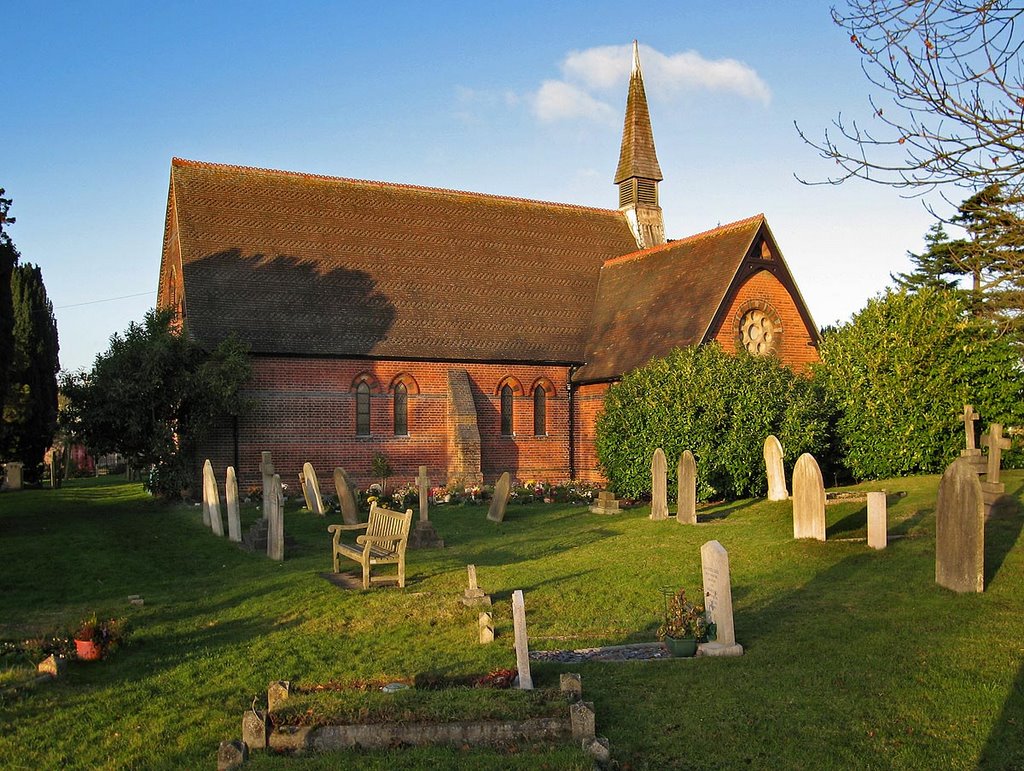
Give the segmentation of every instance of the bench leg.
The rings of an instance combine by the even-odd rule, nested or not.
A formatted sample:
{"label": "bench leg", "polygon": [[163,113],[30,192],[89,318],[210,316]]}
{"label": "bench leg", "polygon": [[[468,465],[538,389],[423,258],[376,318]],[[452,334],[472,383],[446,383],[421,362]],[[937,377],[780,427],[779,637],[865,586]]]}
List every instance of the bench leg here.
{"label": "bench leg", "polygon": [[398,570],[398,584],[399,588],[404,588],[405,584],[405,556],[403,552],[399,557]]}
{"label": "bench leg", "polygon": [[333,572],[338,574],[339,570],[339,556],[337,550],[333,554]]}
{"label": "bench leg", "polygon": [[370,567],[369,562],[364,562],[362,568],[363,566],[363,590],[369,589],[370,585]]}

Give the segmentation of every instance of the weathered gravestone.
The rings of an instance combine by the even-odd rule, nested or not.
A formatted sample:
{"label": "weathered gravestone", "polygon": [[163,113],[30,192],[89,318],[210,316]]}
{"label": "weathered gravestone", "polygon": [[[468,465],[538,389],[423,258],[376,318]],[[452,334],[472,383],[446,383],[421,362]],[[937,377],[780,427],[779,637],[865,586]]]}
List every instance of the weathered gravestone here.
{"label": "weathered gravestone", "polygon": [[867,541],[870,548],[877,549],[884,549],[887,545],[887,494],[883,491],[872,491],[867,493]]}
{"label": "weathered gravestone", "polygon": [[589,512],[594,513],[607,515],[618,514],[620,511],[619,503],[613,492],[605,490],[599,492],[597,500],[594,504],[589,507]]}
{"label": "weathered gravestone", "polygon": [[775,501],[787,500],[789,496],[787,491],[783,459],[783,449],[780,441],[773,435],[769,435],[764,442],[763,450],[768,486],[768,501]]}
{"label": "weathered gravestone", "polygon": [[280,476],[276,473],[272,479],[270,498],[271,502],[268,519],[267,548],[267,557],[277,561],[284,561],[284,530],[283,507],[283,496],[281,488]]}
{"label": "weathered gravestone", "polygon": [[225,494],[228,523],[228,531],[229,539],[233,542],[242,542],[239,505],[236,474],[233,466],[229,466],[226,471]]}
{"label": "weathered gravestone", "polygon": [[823,481],[819,466],[811,454],[805,453],[798,458],[793,475],[793,511],[794,539],[812,538],[822,541],[826,539],[825,514],[825,495]]}
{"label": "weathered gravestone", "polygon": [[650,520],[664,520],[668,518],[667,489],[667,461],[664,452],[661,448],[656,448],[652,456],[651,468],[652,480],[652,491],[651,512],[649,516]]}
{"label": "weathered gravestone", "polygon": [[968,460],[960,458],[947,467],[940,481],[936,509],[936,552],[935,579],[938,584],[957,592],[984,592],[984,499],[980,481]]}
{"label": "weathered gravestone", "polygon": [[505,512],[510,491],[511,480],[508,472],[504,472],[499,479],[495,487],[491,502],[489,508],[487,519],[493,522],[502,522],[504,517]]}
{"label": "weathered gravestone", "polygon": [[482,605],[491,606],[491,597],[487,595],[478,587],[477,580],[476,566],[471,564],[467,565],[468,581],[468,588],[464,591],[464,595],[461,599],[462,603],[468,607],[476,605]]}
{"label": "weathered gravestone", "polygon": [[204,513],[208,514],[209,521],[203,523],[209,525],[217,536],[224,536],[223,520],[221,516],[218,486],[211,462],[206,460],[203,470],[203,483]]}
{"label": "weathered gravestone", "polygon": [[430,483],[426,466],[419,466],[419,473],[416,479],[419,499],[419,518],[409,540],[409,547],[414,549],[423,548],[443,548],[445,544],[429,520],[429,501]]}
{"label": "weathered gravestone", "polygon": [[337,494],[342,513],[343,520],[345,524],[359,524],[358,506],[352,492],[353,486],[350,479],[342,467],[335,467],[333,475]]}
{"label": "weathered gravestone", "polygon": [[707,622],[716,624],[716,640],[701,645],[701,649],[705,655],[716,656],[741,656],[744,648],[736,642],[735,636],[731,590],[731,580],[728,553],[716,539],[704,544],[701,548],[701,557],[705,607]]}
{"label": "weathered gravestone", "polygon": [[515,646],[519,685],[520,689],[533,689],[533,683],[530,668],[526,621],[524,598],[522,590],[514,590],[512,599]]}
{"label": "weathered gravestone", "polygon": [[298,478],[299,487],[302,493],[306,510],[313,511],[313,506],[309,486],[304,471],[299,471]]}
{"label": "weathered gravestone", "polygon": [[478,621],[479,639],[480,644],[487,644],[493,642],[494,638],[493,616],[491,612],[480,612]]}
{"label": "weathered gravestone", "polygon": [[[23,462],[12,461],[5,464],[5,483],[6,489],[14,491],[23,489]],[[207,524],[205,520],[203,524]]]}
{"label": "weathered gravestone", "polygon": [[681,524],[697,524],[696,507],[696,469],[695,458],[690,450],[684,450],[680,458],[677,470],[678,474],[677,495],[677,522]]}
{"label": "weathered gravestone", "polygon": [[262,510],[264,519],[269,518],[273,480],[275,471],[270,452],[266,451],[261,453],[261,460],[260,467],[262,482]]}
{"label": "weathered gravestone", "polygon": [[326,510],[322,498],[319,486],[318,478],[314,469],[311,464],[307,462],[303,467],[303,473],[305,477],[308,496],[308,500],[312,507],[311,511],[320,516],[325,516]]}
{"label": "weathered gravestone", "polygon": [[985,506],[985,517],[991,516],[993,509],[1005,494],[1005,484],[1000,481],[1001,459],[1002,451],[1010,449],[1012,444],[1011,439],[1002,435],[1003,426],[999,423],[993,423],[982,437],[982,443],[988,450],[988,455],[985,479],[981,484]]}

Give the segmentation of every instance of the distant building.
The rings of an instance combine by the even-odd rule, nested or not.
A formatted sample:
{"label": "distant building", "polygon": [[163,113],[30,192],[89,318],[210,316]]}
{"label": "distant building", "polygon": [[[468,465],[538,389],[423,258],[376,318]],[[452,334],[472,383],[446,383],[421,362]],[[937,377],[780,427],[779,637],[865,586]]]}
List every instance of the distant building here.
{"label": "distant building", "polygon": [[256,408],[236,421],[226,420],[198,460],[210,457],[219,473],[235,464],[241,484],[257,482],[260,451],[270,450],[283,479],[293,481],[306,460],[324,475],[339,464],[364,484],[372,480],[371,459],[384,452],[401,480],[425,463],[433,480],[491,481],[506,469],[522,480],[601,480],[594,449],[595,424],[606,389],[626,372],[679,346],[718,341],[725,349],[775,355],[797,370],[817,359],[817,331],[763,214],[667,243],[657,191],[662,180],[636,48],[617,172],[619,209],[601,209],[472,193],[173,159],[159,285],[159,306],[175,309],[187,335],[212,347],[233,331],[252,348],[253,378],[248,392]]}

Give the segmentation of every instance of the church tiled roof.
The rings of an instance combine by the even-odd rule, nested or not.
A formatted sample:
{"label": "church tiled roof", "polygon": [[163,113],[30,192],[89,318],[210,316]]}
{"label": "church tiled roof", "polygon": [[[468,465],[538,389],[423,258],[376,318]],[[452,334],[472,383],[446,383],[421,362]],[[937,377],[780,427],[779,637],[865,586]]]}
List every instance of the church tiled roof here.
{"label": "church tiled roof", "polygon": [[752,242],[764,222],[764,215],[755,216],[663,245],[608,260],[602,269],[585,357],[586,364],[573,377],[578,383],[611,379],[644,364],[653,357],[667,355],[673,348],[702,343]]}
{"label": "church tiled roof", "polygon": [[452,360],[581,361],[601,270],[605,261],[637,249],[627,221],[621,212],[460,192],[221,165],[173,159],[168,207],[168,226],[161,269],[161,302],[172,271],[180,270],[186,330],[199,341],[214,343],[234,331],[257,353]]}

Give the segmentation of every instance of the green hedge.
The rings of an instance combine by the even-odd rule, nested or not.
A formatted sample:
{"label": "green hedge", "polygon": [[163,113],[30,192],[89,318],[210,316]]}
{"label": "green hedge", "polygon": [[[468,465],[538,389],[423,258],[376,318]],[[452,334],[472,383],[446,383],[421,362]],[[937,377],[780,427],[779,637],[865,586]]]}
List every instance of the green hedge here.
{"label": "green hedge", "polygon": [[598,420],[596,444],[599,462],[613,489],[621,496],[638,497],[651,492],[650,462],[654,448],[662,447],[668,459],[670,497],[675,489],[677,461],[683,450],[690,449],[696,457],[698,474],[697,499],[763,495],[766,490],[762,443],[770,433],[781,439],[789,469],[802,452],[812,452],[820,459],[829,452],[831,413],[814,383],[779,364],[777,359],[725,353],[716,343],[696,348],[679,349],[625,375],[606,395],[604,412]]}

